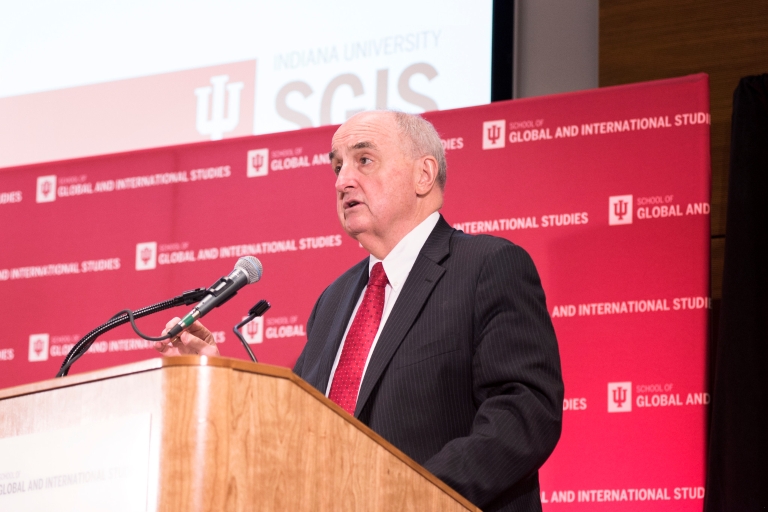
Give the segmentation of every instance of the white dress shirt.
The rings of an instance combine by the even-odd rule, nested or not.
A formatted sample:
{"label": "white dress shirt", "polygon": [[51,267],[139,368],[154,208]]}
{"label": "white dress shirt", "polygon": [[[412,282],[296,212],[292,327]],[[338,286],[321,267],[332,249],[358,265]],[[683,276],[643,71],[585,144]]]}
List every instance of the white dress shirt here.
{"label": "white dress shirt", "polygon": [[[372,255],[369,256],[369,275],[374,264],[381,261],[386,275],[389,281],[385,289],[385,301],[380,324],[367,357],[361,380],[364,378],[371,356],[374,351],[380,335],[408,276],[423,246],[439,220],[441,215],[435,211],[404,237],[399,242],[382,261]],[[331,387],[348,332],[367,289],[367,285],[361,293],[344,333],[341,344],[336,355],[326,390],[326,397],[330,393]]]}

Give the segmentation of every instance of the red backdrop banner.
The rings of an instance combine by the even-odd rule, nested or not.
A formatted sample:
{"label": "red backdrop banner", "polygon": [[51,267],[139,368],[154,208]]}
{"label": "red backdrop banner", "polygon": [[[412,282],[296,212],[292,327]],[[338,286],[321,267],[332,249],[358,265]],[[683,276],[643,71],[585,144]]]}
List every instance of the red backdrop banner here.
{"label": "red backdrop banner", "polygon": [[[449,165],[444,214],[450,224],[469,233],[488,233],[510,239],[527,250],[538,266],[559,341],[566,389],[563,436],[540,476],[545,510],[701,510],[704,485],[705,422],[708,400],[705,371],[709,299],[709,201],[710,193],[708,83],[705,74],[676,79],[516,101],[427,114],[443,138]],[[344,234],[335,215],[334,178],[327,156],[335,126],[279,134],[249,137],[9,169],[0,172],[0,388],[53,377],[68,350],[82,336],[123,308],[136,309],[211,283],[229,272],[240,255],[254,254],[264,265],[264,277],[205,318],[226,356],[245,358],[245,352],[230,330],[261,297],[274,305],[263,319],[245,327],[259,361],[291,367],[306,341],[306,321],[316,298],[330,282],[367,253]],[[125,326],[105,334],[73,368],[76,373],[158,356],[150,346]],[[183,316],[188,307],[138,321],[143,331],[157,334],[172,315]]]}

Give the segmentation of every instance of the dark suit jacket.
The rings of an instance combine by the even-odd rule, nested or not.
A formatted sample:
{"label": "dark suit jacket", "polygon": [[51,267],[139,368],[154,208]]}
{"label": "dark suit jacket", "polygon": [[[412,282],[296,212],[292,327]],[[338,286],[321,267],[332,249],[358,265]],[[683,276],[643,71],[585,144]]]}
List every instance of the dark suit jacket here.
{"label": "dark suit jacket", "polygon": [[[471,236],[451,228],[441,217],[419,254],[376,345],[360,389],[355,416],[484,510],[541,510],[537,471],[554,449],[561,432],[563,389],[557,343],[536,269],[527,252],[506,240],[485,235]],[[313,310],[307,325],[308,341],[293,370],[324,394],[341,339],[356,303],[368,279],[368,258],[344,273],[322,293]]]}

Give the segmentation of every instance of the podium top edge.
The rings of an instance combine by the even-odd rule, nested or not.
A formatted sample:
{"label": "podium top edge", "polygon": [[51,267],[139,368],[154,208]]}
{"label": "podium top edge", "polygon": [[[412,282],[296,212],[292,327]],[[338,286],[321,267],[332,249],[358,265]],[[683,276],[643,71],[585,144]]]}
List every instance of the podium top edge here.
{"label": "podium top edge", "polygon": [[82,373],[61,378],[57,378],[8,388],[0,390],[0,400],[60,388],[68,387],[96,381],[120,377],[148,371],[160,370],[164,368],[193,366],[226,368],[296,381],[301,380],[288,368],[223,357],[195,356],[187,356],[161,357]]}

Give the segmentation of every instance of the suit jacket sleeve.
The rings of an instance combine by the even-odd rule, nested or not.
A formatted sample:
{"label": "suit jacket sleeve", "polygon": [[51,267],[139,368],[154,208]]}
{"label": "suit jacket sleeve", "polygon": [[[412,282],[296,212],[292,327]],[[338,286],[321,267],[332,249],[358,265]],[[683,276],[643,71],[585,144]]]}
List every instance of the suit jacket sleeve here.
{"label": "suit jacket sleeve", "polygon": [[[307,333],[311,332],[312,326],[314,322],[318,308],[325,294],[325,290],[318,299],[315,304],[308,319],[307,324]],[[304,361],[306,352],[306,347],[302,351],[294,366],[293,371],[296,375],[302,376],[303,372]]]}
{"label": "suit jacket sleeve", "polygon": [[453,439],[423,465],[474,503],[484,508],[524,479],[533,475],[553,451],[561,432],[563,388],[557,343],[538,275],[532,260],[524,250],[510,243],[505,243],[496,248],[483,262],[475,290],[474,331],[472,365],[473,397],[477,410],[469,436]]}

